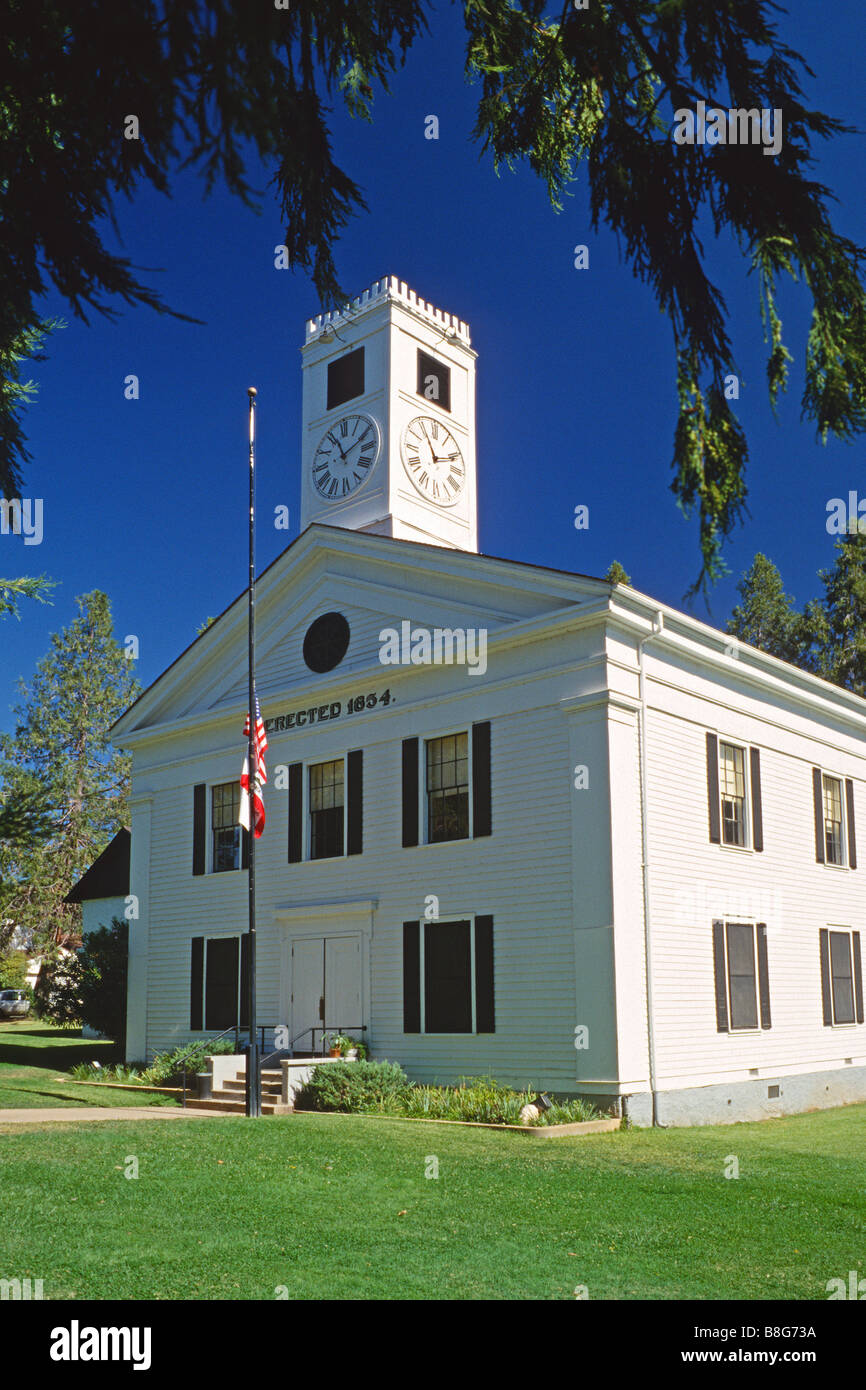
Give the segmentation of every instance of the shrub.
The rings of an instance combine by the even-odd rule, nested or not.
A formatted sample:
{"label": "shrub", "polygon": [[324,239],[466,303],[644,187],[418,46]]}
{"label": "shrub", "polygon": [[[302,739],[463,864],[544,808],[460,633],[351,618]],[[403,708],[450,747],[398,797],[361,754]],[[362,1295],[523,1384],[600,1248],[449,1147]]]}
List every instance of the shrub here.
{"label": "shrub", "polygon": [[385,1061],[373,1062],[359,1060],[354,1062],[336,1062],[327,1066],[316,1066],[310,1079],[297,1093],[295,1103],[298,1109],[352,1113],[373,1113],[402,1114],[410,1088],[407,1076],[398,1064]]}
{"label": "shrub", "polygon": [[433,1118],[507,1124],[518,1124],[521,1108],[535,1097],[532,1091],[520,1092],[499,1083],[491,1077],[461,1078],[457,1087],[413,1086],[405,1114],[414,1118]]}
{"label": "shrub", "polygon": [[43,958],[34,990],[34,1008],[37,1016],[62,1026],[75,1026],[81,1023],[81,1000],[80,996],[81,968],[77,956],[70,954],[62,955],[55,949]]}
{"label": "shrub", "polygon": [[38,1015],[61,1025],[83,1023],[110,1039],[122,1042],[125,1036],[128,944],[128,923],[114,918],[110,927],[101,927],[83,938],[82,946],[73,954],[52,953],[42,963],[36,987],[35,1000]]}
{"label": "shrub", "polygon": [[601,1114],[597,1108],[589,1102],[576,1098],[559,1102],[552,1102],[550,1110],[545,1113],[542,1123],[548,1125],[582,1122],[602,1118]]}
{"label": "shrub", "polygon": [[[494,1124],[520,1124],[521,1109],[536,1099],[538,1092],[531,1087],[520,1092],[489,1077],[461,1078],[456,1087],[412,1084],[398,1065],[387,1063],[359,1062],[316,1067],[309,1083],[297,1093],[296,1104],[298,1109],[398,1115],[413,1118],[465,1121]],[[555,1102],[532,1123],[539,1125],[570,1123],[596,1118],[598,1113],[592,1105],[579,1099]]]}
{"label": "shrub", "polygon": [[151,1064],[140,1074],[143,1084],[156,1085],[181,1084],[185,1065],[188,1078],[197,1072],[205,1070],[207,1057],[215,1055],[229,1055],[234,1053],[236,1049],[234,1041],[220,1040],[215,1042],[201,1041],[188,1044],[177,1048],[172,1051],[156,1055]]}
{"label": "shrub", "polygon": [[82,945],[77,952],[80,975],[79,991],[81,1021],[104,1036],[121,1042],[125,1039],[128,947],[128,922],[114,918],[110,927],[102,927],[84,936]]}

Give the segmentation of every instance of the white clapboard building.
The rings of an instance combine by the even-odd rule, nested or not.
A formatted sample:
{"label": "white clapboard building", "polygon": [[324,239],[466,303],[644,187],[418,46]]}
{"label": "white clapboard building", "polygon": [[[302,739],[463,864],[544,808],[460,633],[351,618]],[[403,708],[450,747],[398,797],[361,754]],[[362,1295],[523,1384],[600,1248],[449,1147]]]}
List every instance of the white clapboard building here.
{"label": "white clapboard building", "polygon": [[[417,1079],[445,1081],[476,1074],[593,1099],[642,1123],[679,1124],[753,1118],[866,1098],[866,1053],[861,962],[866,844],[858,857],[857,824],[866,825],[866,702],[622,585],[477,553],[474,360],[467,326],[387,277],[340,312],[310,321],[303,350],[302,532],[257,582],[257,689],[268,733],[267,828],[256,846],[258,1015],[271,1048],[278,1027],[296,1056],[321,1051],[323,1030],[346,1030]],[[245,592],[151,686],[114,727],[115,742],[132,752],[131,930],[127,1054],[132,1060],[245,1022],[247,877],[237,816],[247,700]]]}

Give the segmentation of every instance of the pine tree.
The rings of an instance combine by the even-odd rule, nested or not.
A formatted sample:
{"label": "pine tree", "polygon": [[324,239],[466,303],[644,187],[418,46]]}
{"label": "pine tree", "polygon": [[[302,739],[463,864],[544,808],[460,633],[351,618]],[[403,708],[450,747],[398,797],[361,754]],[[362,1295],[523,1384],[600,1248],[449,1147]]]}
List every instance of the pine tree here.
{"label": "pine tree", "polygon": [[620,562],[615,560],[610,565],[605,575],[605,579],[612,584],[622,584],[630,586],[633,585],[631,579]]}
{"label": "pine tree", "polygon": [[820,673],[833,682],[866,698],[866,535],[858,530],[844,535],[835,543],[836,557],[833,566],[819,572],[825,591],[820,606],[811,609],[813,646],[820,654]]}
{"label": "pine tree", "polygon": [[777,568],[766,556],[759,552],[755,556],[749,570],[745,572],[737,586],[742,601],[735,606],[726,627],[727,631],[741,640],[783,660],[797,663],[803,653],[800,629],[801,620],[790,596],[784,592],[781,576]]}
{"label": "pine tree", "polygon": [[[474,136],[499,169],[525,163],[545,183],[553,206],[560,210],[582,160],[585,164],[593,230],[604,222],[672,325],[671,394],[676,400],[672,490],[685,513],[697,512],[702,564],[695,588],[722,572],[721,550],[746,505],[747,440],[734,411],[736,371],[724,297],[707,272],[719,238],[728,233],[754,279],[767,345],[767,383],[772,403],[786,387],[790,360],[776,299],[779,279],[797,280],[812,300],[804,357],[802,409],[820,436],[849,439],[866,429],[866,252],[831,224],[829,190],[810,176],[817,142],[849,132],[842,122],[808,106],[801,82],[807,64],[780,36],[772,0],[593,0],[586,7],[539,0],[463,0],[467,79],[480,87]],[[16,415],[31,386],[20,381],[21,361],[37,350],[48,325],[39,309],[50,281],[81,319],[93,310],[113,315],[122,302],[174,313],[103,239],[116,203],[146,184],[168,195],[172,171],[181,165],[199,168],[207,191],[218,180],[249,205],[256,205],[247,165],[260,160],[271,172],[290,266],[309,272],[324,308],[345,302],[333,254],[342,231],[365,206],[360,185],[335,161],[329,111],[339,98],[353,116],[371,119],[374,97],[429,25],[427,0],[383,0],[357,6],[342,0],[294,0],[251,8],[247,0],[141,0],[133,6],[103,0],[63,7],[13,1],[3,14],[7,61],[0,75],[4,165],[0,193],[0,489],[14,494],[26,454]],[[699,100],[718,108],[782,112],[785,136],[770,158],[760,143],[679,144],[673,139],[679,111],[693,112]]]}
{"label": "pine tree", "polygon": [[18,807],[27,806],[38,821],[47,816],[47,835],[18,833],[0,843],[0,918],[12,919],[25,933],[30,948],[48,950],[78,937],[80,909],[61,900],[126,821],[130,759],[110,746],[108,730],[140,690],[130,662],[114,638],[109,599],[103,592],[94,591],[76,599],[77,614],[70,626],[52,637],[50,653],[39,662],[31,686],[21,685],[23,701],[16,709],[15,733],[0,736],[1,814],[14,824]]}

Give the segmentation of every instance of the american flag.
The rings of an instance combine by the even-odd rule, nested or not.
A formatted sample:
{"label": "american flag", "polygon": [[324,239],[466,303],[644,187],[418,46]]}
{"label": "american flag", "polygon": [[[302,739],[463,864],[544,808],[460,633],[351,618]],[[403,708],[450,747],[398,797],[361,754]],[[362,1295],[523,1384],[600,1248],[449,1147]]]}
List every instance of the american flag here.
{"label": "american flag", "polygon": [[[255,838],[261,838],[265,825],[265,811],[262,795],[262,787],[268,781],[264,756],[268,744],[259,704],[258,697],[254,695],[255,721],[254,743],[255,747],[255,772],[253,780],[252,795],[255,812]],[[241,792],[239,815],[239,823],[248,830],[250,829],[250,794],[249,761],[247,756],[244,761],[240,782]],[[243,731],[244,737],[249,741],[249,713]]]}

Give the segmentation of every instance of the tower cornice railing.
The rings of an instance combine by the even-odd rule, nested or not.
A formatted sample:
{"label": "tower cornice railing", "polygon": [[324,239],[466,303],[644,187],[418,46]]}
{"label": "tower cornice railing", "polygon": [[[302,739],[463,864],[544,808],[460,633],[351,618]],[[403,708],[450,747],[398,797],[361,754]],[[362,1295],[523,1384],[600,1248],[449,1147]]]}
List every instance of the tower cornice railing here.
{"label": "tower cornice railing", "polygon": [[447,335],[468,348],[471,344],[469,325],[454,315],[449,314],[426,301],[395,276],[387,276],[379,279],[340,309],[332,309],[319,314],[307,321],[305,343],[313,342],[326,328],[336,329],[352,321],[356,315],[380,303],[394,301],[402,304],[410,311],[418,315],[440,331],[443,337]]}

